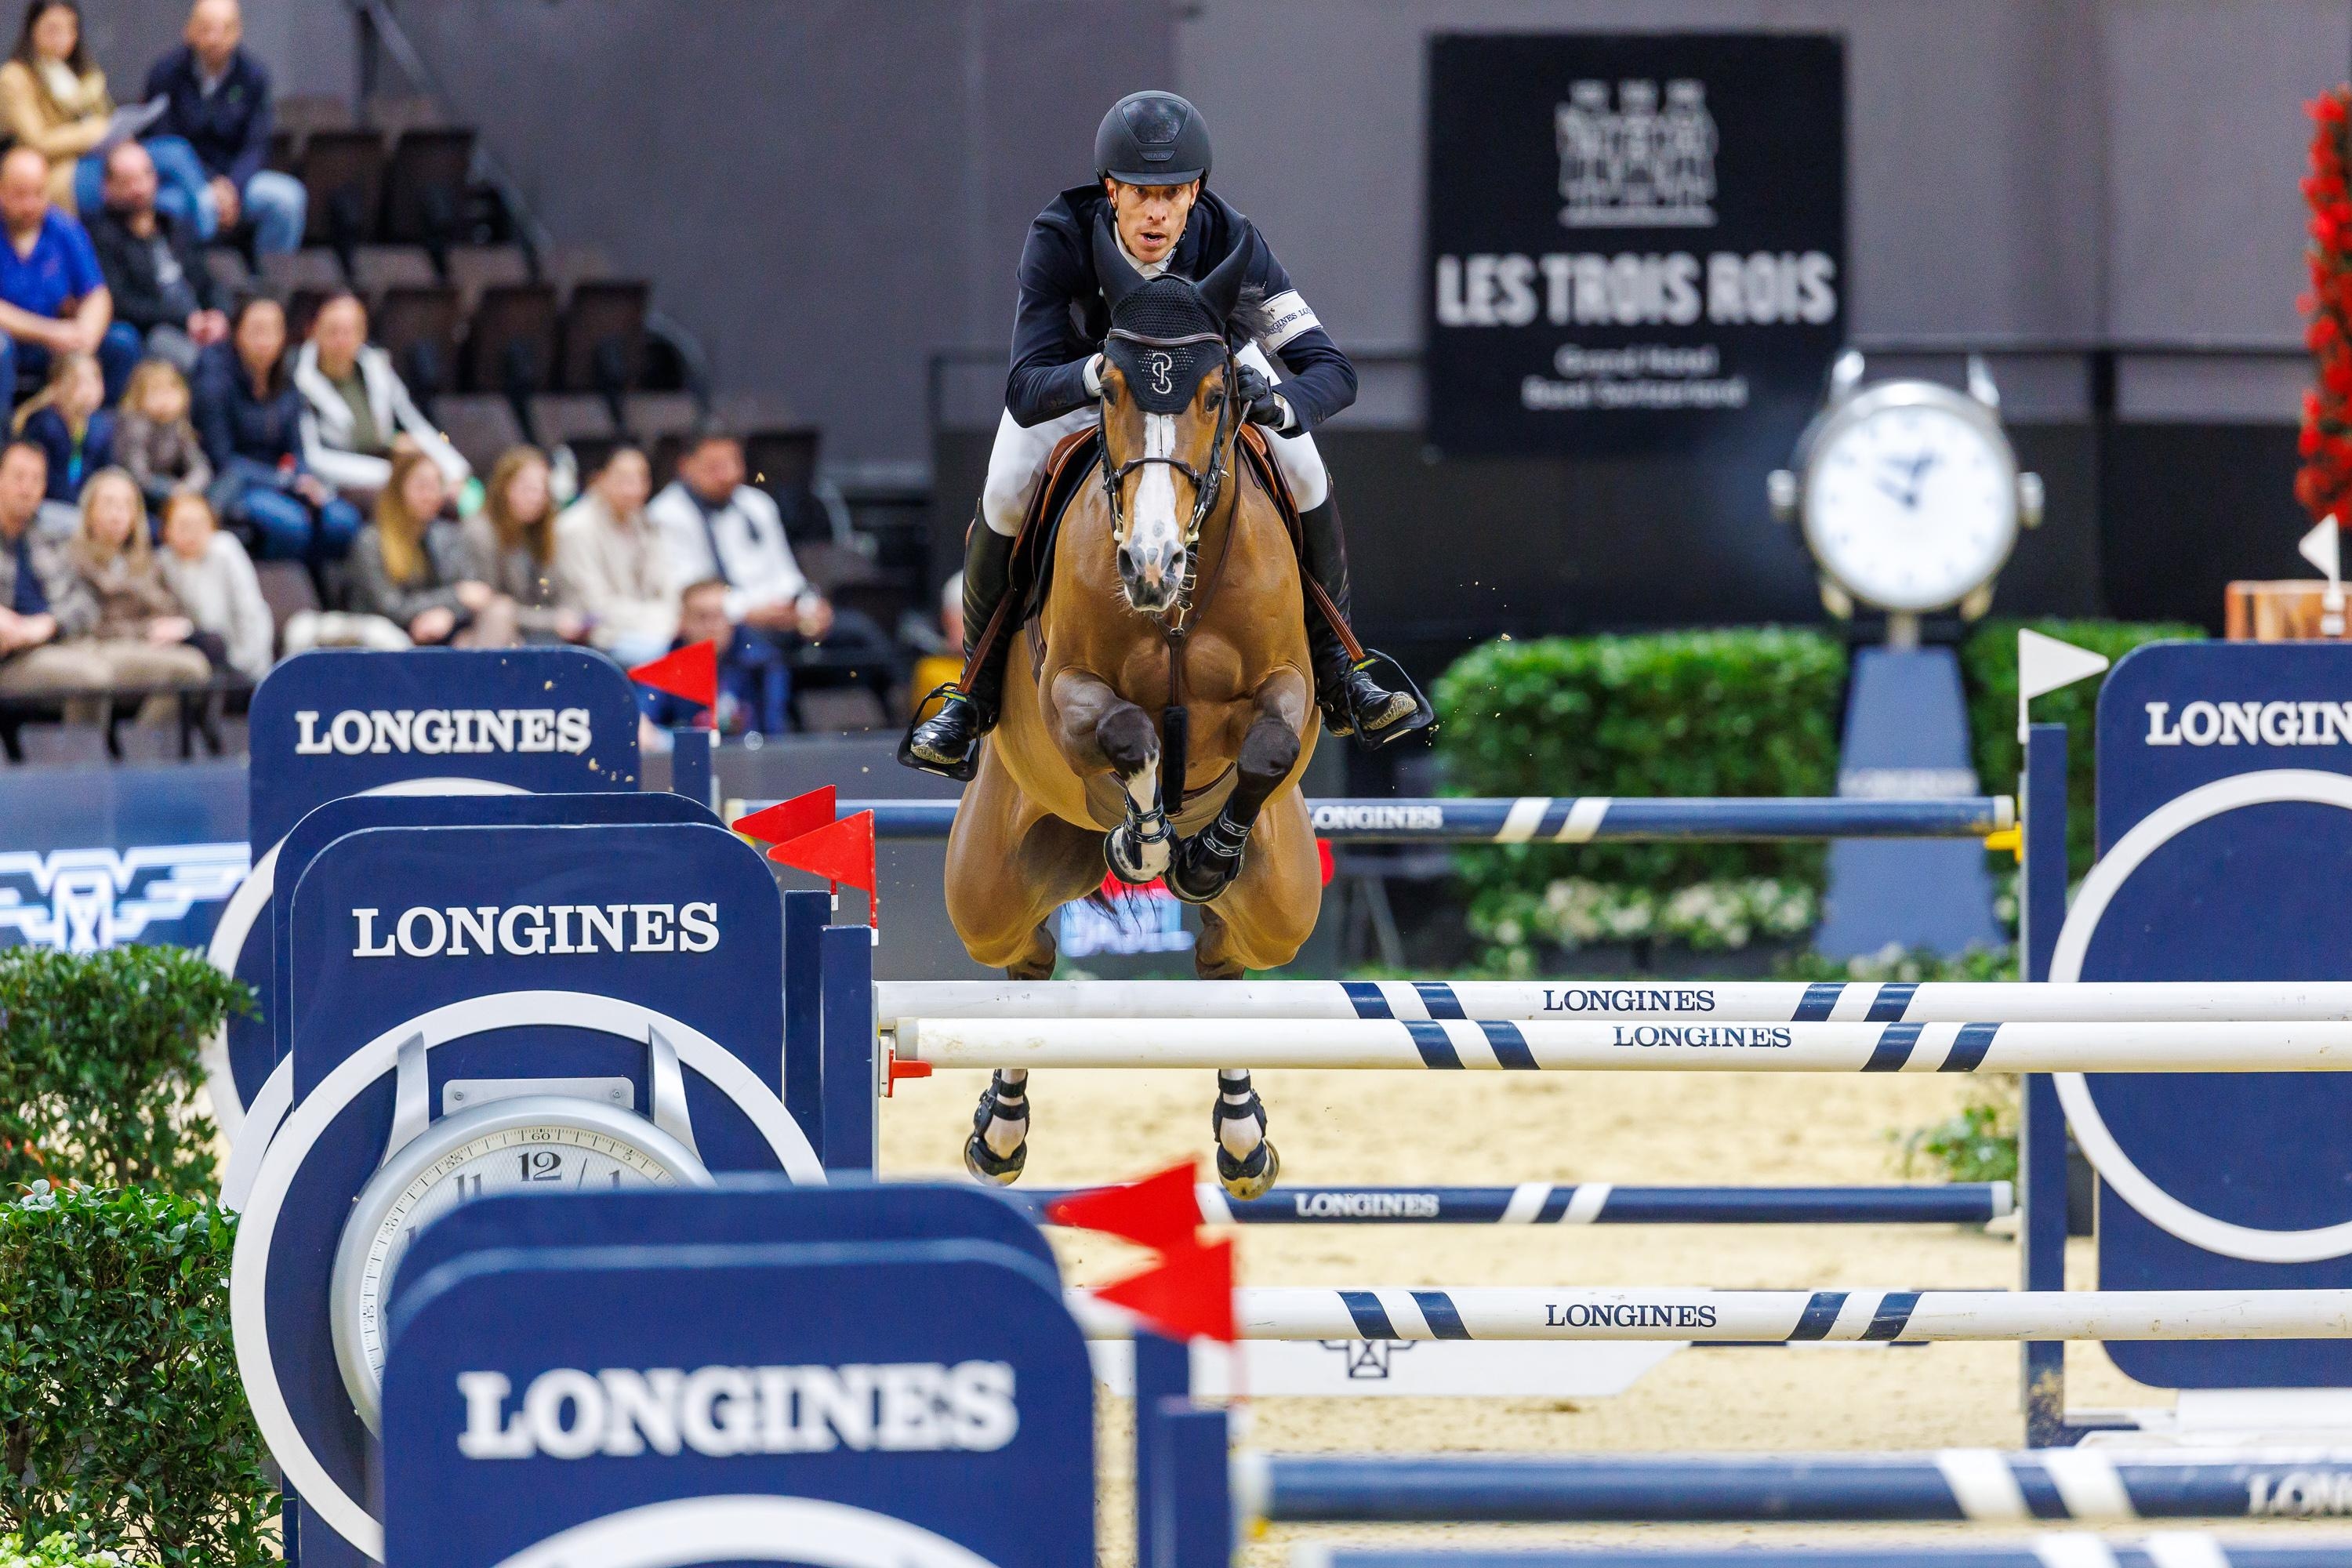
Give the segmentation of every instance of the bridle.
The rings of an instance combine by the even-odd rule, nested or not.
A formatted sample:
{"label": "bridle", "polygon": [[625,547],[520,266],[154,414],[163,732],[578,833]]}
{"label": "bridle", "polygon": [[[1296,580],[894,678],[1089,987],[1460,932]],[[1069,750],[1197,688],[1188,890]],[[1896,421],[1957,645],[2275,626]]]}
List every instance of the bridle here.
{"label": "bridle", "polygon": [[1100,467],[1115,548],[1125,547],[1130,526],[1120,507],[1120,489],[1126,479],[1150,464],[1163,464],[1192,480],[1197,498],[1182,534],[1183,557],[1177,594],[1170,607],[1155,616],[1171,634],[1180,636],[1191,609],[1198,565],[1198,545],[1206,522],[1214,510],[1231,464],[1230,439],[1238,425],[1233,415],[1237,401],[1233,383],[1235,359],[1223,332],[1202,331],[1174,337],[1152,337],[1114,326],[1107,335],[1146,349],[1167,351],[1213,342],[1224,368],[1226,386],[1218,412],[1209,467],[1205,474],[1175,455],[1137,457],[1113,468],[1108,451],[1107,431],[1102,434],[1103,453]]}

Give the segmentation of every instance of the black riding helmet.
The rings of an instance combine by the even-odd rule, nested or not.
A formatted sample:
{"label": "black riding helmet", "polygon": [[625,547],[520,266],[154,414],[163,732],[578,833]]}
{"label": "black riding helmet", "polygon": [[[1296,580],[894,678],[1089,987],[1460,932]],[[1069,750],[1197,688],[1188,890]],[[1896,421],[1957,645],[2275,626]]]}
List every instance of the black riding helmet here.
{"label": "black riding helmet", "polygon": [[1136,185],[1172,185],[1207,177],[1212,163],[1209,134],[1200,113],[1186,99],[1168,91],[1148,90],[1130,94],[1115,103],[1100,123],[1094,146],[1097,178],[1108,177]]}

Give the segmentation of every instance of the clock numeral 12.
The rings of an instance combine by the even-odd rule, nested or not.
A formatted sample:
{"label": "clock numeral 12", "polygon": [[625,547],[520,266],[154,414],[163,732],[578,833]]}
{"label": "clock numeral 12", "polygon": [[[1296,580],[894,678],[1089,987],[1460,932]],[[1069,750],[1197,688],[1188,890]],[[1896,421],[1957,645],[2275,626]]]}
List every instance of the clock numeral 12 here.
{"label": "clock numeral 12", "polygon": [[560,1182],[562,1160],[559,1153],[547,1150],[521,1152],[518,1156],[521,1180],[525,1182]]}

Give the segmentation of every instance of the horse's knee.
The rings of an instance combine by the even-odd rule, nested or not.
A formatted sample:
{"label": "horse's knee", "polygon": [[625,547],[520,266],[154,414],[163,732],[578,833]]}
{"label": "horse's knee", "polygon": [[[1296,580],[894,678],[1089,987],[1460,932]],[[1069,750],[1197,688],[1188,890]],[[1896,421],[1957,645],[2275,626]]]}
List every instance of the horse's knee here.
{"label": "horse's knee", "polygon": [[1156,763],[1159,742],[1150,718],[1139,708],[1131,704],[1120,704],[1103,715],[1097,724],[1097,742],[1114,770],[1123,777],[1131,777]]}
{"label": "horse's knee", "polygon": [[1251,726],[1244,738],[1235,763],[1240,784],[1252,787],[1261,799],[1283,781],[1296,765],[1301,750],[1300,736],[1286,724],[1270,715],[1258,718]]}

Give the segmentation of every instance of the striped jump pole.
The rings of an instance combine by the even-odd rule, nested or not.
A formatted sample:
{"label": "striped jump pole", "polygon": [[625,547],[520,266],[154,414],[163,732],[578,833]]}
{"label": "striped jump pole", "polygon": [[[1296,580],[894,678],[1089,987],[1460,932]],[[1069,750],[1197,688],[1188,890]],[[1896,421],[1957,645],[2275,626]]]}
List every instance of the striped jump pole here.
{"label": "striped jump pole", "polygon": [[[1814,840],[1848,837],[1981,837],[2016,826],[2014,801],[2007,795],[1923,800],[1825,797],[1454,797],[1312,800],[1307,803],[1317,836],[1340,843],[1560,843],[1684,840]],[[944,839],[951,827],[957,804],[954,800],[872,799],[839,801],[839,816],[873,811],[877,838],[904,840]],[[746,812],[776,803],[746,800]]]}
{"label": "striped jump pole", "polygon": [[2352,1070],[2352,1022],[1807,1024],[1601,1021],[1102,1019],[901,1017],[894,1026],[897,1058],[940,1068],[1592,1069],[1853,1072],[2217,1072]]}
{"label": "striped jump pole", "polygon": [[1948,1521],[2011,1521],[2338,1515],[2352,1511],[2352,1456],[2305,1453],[2122,1455],[2095,1449],[2054,1448],[2019,1454],[1976,1448],[1891,1456],[1372,1455],[1234,1455],[1234,1504],[1245,1522],[1481,1522]]}
{"label": "striped jump pole", "polygon": [[1194,981],[892,982],[877,984],[877,1016],[886,1026],[901,1018],[1168,1018],[1262,1020],[1480,1020],[1528,1022],[1585,1018],[1773,1023],[2230,1022],[2352,1020],[2352,982],[1958,983],[1562,981],[1552,982],[1286,981],[1204,984]]}
{"label": "striped jump pole", "polygon": [[[1287,1341],[1608,1341],[1766,1343],[1874,1342],[2306,1339],[2352,1336],[2352,1289],[2163,1291],[1718,1290],[1680,1288],[1423,1287],[1252,1287],[1234,1291],[1235,1320],[1241,1338]],[[1132,1331],[1128,1314],[1073,1290],[1070,1306],[1092,1338],[1116,1338]]]}
{"label": "striped jump pole", "polygon": [[2352,1562],[2352,1534],[2295,1535],[2273,1542],[2234,1541],[2200,1532],[2175,1531],[2121,1541],[2078,1533],[2046,1534],[2006,1544],[1924,1546],[1897,1544],[1819,1549],[1744,1546],[1708,1548],[1406,1549],[1340,1547],[1309,1543],[1293,1550],[1290,1568],[2343,1568]]}
{"label": "striped jump pole", "polygon": [[[1915,1185],[1786,1187],[1637,1186],[1590,1182],[1484,1187],[1286,1186],[1255,1201],[1233,1199],[1213,1183],[1198,1187],[1201,1212],[1211,1224],[1273,1225],[1980,1224],[2015,1212],[2013,1186],[2008,1182]],[[1081,1190],[1009,1190],[1005,1195],[1041,1214],[1052,1203]]]}

